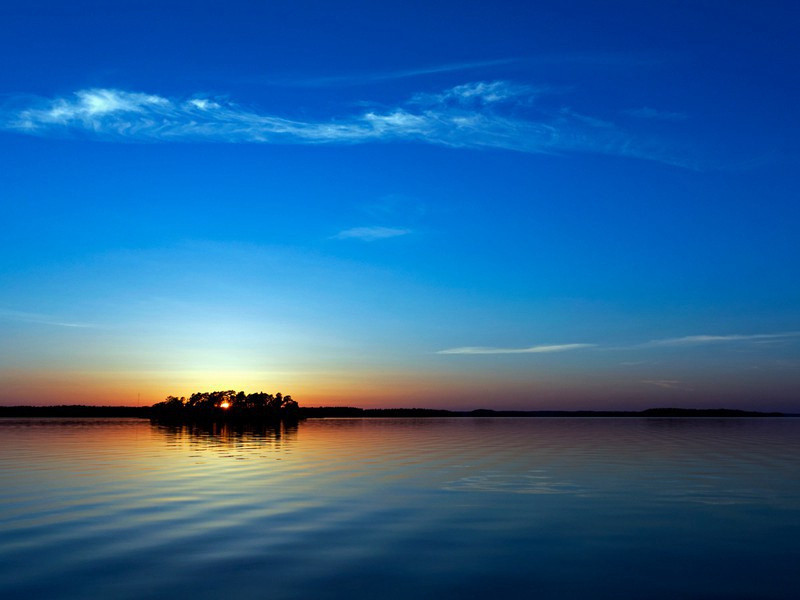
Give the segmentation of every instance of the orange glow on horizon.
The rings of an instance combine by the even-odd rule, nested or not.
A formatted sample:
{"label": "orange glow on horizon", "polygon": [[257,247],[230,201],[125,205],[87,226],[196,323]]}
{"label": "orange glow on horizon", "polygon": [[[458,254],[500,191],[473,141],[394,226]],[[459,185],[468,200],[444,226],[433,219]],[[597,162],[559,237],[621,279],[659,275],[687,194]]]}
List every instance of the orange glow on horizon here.
{"label": "orange glow on horizon", "polygon": [[[238,371],[211,373],[192,371],[80,371],[33,369],[0,369],[0,406],[35,405],[150,406],[165,399],[169,395],[189,397],[193,392],[217,390],[242,390],[248,393],[260,391],[289,394],[303,407],[336,406],[353,406],[363,408],[437,408],[455,410],[491,409],[504,410],[612,410],[651,408],[669,402],[702,408],[724,403],[727,408],[766,409],[764,404],[754,407],[749,395],[752,388],[745,386],[735,387],[739,382],[733,379],[723,387],[717,382],[709,382],[707,390],[699,380],[690,398],[675,390],[664,390],[654,397],[651,389],[643,396],[643,384],[637,381],[618,382],[610,375],[597,375],[579,380],[570,380],[562,373],[532,376],[529,372],[522,375],[453,372],[353,371],[252,372]],[[762,390],[769,390],[776,399],[769,404],[769,410],[795,411],[782,399],[780,382],[774,381],[771,388],[761,381]],[[219,408],[228,410],[233,407],[229,398],[227,407],[220,403]]]}

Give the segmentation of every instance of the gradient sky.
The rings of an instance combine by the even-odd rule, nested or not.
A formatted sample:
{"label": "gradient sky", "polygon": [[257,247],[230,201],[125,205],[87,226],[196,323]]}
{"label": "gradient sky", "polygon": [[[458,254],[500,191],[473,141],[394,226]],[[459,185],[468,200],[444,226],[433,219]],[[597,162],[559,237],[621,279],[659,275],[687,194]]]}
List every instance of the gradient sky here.
{"label": "gradient sky", "polygon": [[795,2],[423,2],[3,1],[0,7],[0,404],[90,403],[136,405],[210,388],[291,393],[302,405],[402,406],[547,409],[718,406],[800,411],[800,224],[799,190],[800,12]]}

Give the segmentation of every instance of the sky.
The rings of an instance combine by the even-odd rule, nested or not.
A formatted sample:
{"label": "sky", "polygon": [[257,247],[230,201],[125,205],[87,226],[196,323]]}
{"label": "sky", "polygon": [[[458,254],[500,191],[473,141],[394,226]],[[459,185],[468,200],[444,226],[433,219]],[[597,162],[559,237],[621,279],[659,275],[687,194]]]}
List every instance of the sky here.
{"label": "sky", "polygon": [[0,14],[0,404],[150,405],[168,396],[218,389],[289,393],[302,405],[520,409],[639,409],[657,406],[720,407],[800,412],[800,238],[799,233],[800,11],[794,2],[530,2],[82,1],[3,0]]}

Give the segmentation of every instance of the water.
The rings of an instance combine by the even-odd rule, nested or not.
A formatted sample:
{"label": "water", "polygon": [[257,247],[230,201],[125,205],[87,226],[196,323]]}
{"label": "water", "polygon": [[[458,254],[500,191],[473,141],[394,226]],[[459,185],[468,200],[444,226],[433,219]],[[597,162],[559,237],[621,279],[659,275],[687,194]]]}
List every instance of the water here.
{"label": "water", "polygon": [[0,596],[7,598],[258,598],[281,599],[371,598],[703,598],[795,598],[800,585],[800,470],[800,419],[500,419],[309,420],[294,427],[260,429],[162,427],[138,420],[0,420]]}

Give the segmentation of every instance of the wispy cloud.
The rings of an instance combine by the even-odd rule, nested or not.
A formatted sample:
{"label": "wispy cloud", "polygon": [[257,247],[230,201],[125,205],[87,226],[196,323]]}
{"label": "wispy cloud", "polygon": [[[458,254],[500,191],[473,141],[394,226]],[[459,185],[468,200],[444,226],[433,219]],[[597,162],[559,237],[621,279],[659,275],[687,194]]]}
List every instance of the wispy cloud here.
{"label": "wispy cloud", "polygon": [[661,379],[659,380],[643,380],[642,383],[666,389],[691,389],[689,388],[683,388],[681,385],[681,381],[677,380],[665,379]]}
{"label": "wispy cloud", "polygon": [[652,340],[641,345],[641,347],[674,347],[699,345],[732,342],[755,342],[773,340],[796,337],[800,336],[800,331],[791,331],[768,334],[749,334],[743,335],[739,334],[723,335],[698,335]]}
{"label": "wispy cloud", "polygon": [[551,345],[541,345],[522,348],[506,348],[492,347],[472,346],[452,348],[438,351],[438,354],[484,355],[499,354],[505,354],[554,353],[593,347],[596,344],[576,343],[571,344]]}
{"label": "wispy cloud", "polygon": [[376,142],[415,142],[462,148],[490,148],[532,153],[596,153],[652,160],[688,167],[694,166],[684,156],[650,139],[626,132],[605,121],[563,110],[539,109],[533,101],[548,90],[504,81],[466,83],[435,94],[415,95],[409,101],[381,109],[372,109],[323,121],[297,120],[250,110],[228,100],[195,96],[183,99],[174,99],[152,94],[112,89],[83,89],[70,96],[27,102],[22,109],[0,113],[0,128],[38,136],[75,135],[102,140],[164,142],[203,142],[307,144],[352,144]]}
{"label": "wispy cloud", "polygon": [[51,315],[3,309],[0,309],[0,319],[10,321],[30,323],[69,328],[96,328],[97,326],[90,323],[64,320]]}
{"label": "wispy cloud", "polygon": [[600,67],[619,67],[630,68],[651,66],[662,63],[664,59],[642,56],[638,56],[627,53],[593,53],[549,54],[524,57],[511,57],[495,59],[455,62],[414,68],[398,69],[380,72],[352,73],[324,76],[280,79],[260,77],[242,80],[249,83],[259,83],[273,86],[305,88],[339,87],[360,86],[398,80],[469,71],[477,71],[482,69],[503,67],[527,69],[531,65],[568,65],[573,64],[584,65],[595,68]]}
{"label": "wispy cloud", "polygon": [[459,62],[408,69],[403,69],[378,73],[368,73],[286,80],[272,80],[265,82],[274,85],[301,87],[355,86],[394,80],[406,79],[437,74],[460,72],[512,64],[520,60],[513,58],[505,58],[492,60]]}
{"label": "wispy cloud", "polygon": [[[593,343],[579,343],[555,345],[540,345],[521,348],[511,348],[476,346],[469,346],[453,348],[438,351],[439,354],[486,355],[493,354],[517,354],[558,352],[586,348],[594,348],[598,350],[619,350],[650,349],[674,347],[687,347],[711,344],[718,344],[742,342],[761,343],[773,342],[800,337],[800,331],[792,331],[766,334],[697,335],[653,340],[629,346],[618,346]],[[638,360],[634,361],[621,362],[620,365],[631,366],[656,363],[649,361]]]}
{"label": "wispy cloud", "polygon": [[332,237],[332,239],[345,240],[357,240],[369,242],[384,239],[406,235],[411,233],[412,230],[401,228],[378,226],[371,226],[367,227],[357,227],[344,230]]}
{"label": "wispy cloud", "polygon": [[516,84],[505,81],[492,81],[488,82],[472,82],[456,86],[438,93],[419,93],[413,96],[410,103],[426,106],[451,105],[470,106],[474,107],[509,102],[531,101],[540,95],[554,92],[553,88],[549,86],[535,86]]}

